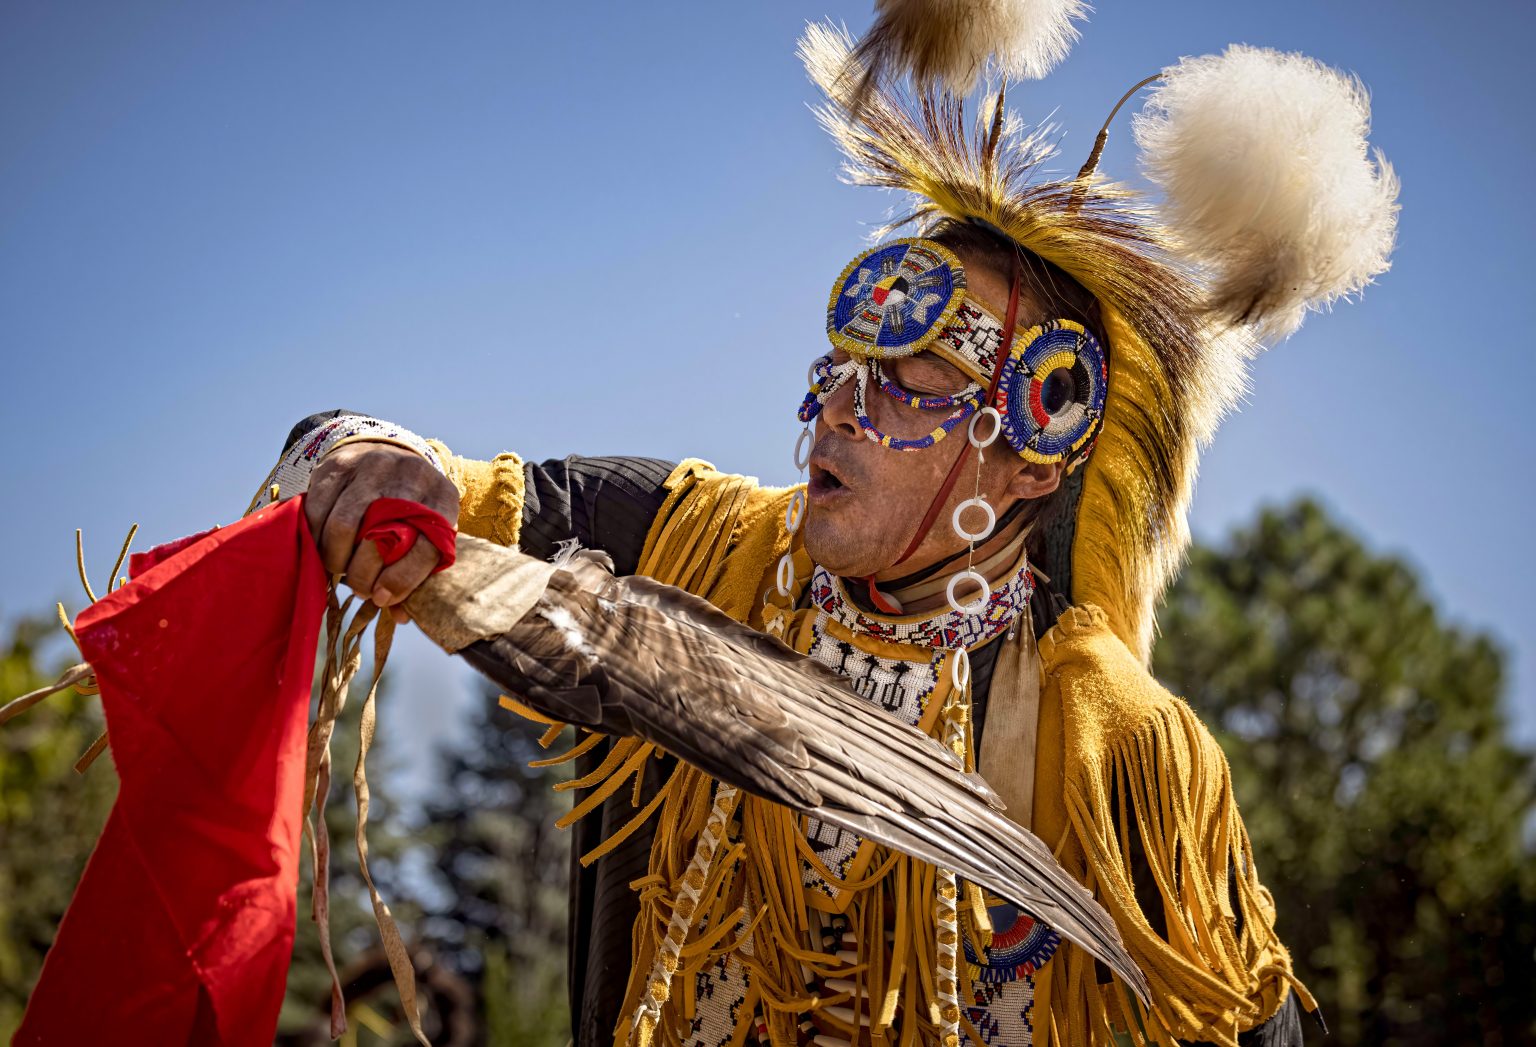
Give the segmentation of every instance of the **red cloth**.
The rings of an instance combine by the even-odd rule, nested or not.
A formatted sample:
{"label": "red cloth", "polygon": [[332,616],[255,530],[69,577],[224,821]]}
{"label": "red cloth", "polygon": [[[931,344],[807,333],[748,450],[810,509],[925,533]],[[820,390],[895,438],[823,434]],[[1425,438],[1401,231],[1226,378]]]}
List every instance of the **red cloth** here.
{"label": "red cloth", "polygon": [[438,549],[440,559],[433,573],[445,569],[454,562],[456,554],[456,530],[442,515],[418,503],[396,498],[379,498],[374,501],[366,512],[360,528],[360,540],[374,541],[386,566],[395,563],[410,551],[418,537],[424,537]]}
{"label": "red cloth", "polygon": [[84,610],[75,625],[83,654],[96,671],[121,785],[119,796],[55,939],[14,1044],[271,1044],[291,954],[295,923],[306,723],[318,636],[326,601],[326,578],[298,498],[133,563],[134,581]]}
{"label": "red cloth", "polygon": [[118,798],[62,923],[13,1044],[271,1045],[290,961],[295,927],[306,723],[328,582],[298,498],[259,511],[236,524],[134,557],[132,582],[89,607],[75,623],[81,649],[97,674],[121,786]]}

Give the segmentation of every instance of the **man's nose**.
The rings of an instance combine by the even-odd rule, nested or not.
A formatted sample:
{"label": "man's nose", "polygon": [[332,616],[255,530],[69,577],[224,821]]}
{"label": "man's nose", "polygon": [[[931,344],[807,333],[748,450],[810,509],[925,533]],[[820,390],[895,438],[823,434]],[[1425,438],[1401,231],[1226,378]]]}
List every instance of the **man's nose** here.
{"label": "man's nose", "polygon": [[830,395],[823,406],[819,417],[842,435],[858,436],[862,430],[857,422],[854,404],[854,394],[855,384],[861,380],[861,375],[855,374],[850,376]]}

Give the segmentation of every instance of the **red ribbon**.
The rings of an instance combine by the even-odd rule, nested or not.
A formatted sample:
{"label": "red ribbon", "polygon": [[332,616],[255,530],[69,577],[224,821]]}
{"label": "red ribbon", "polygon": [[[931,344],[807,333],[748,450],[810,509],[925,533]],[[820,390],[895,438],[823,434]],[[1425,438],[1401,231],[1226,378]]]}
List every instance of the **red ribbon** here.
{"label": "red ribbon", "polygon": [[456,528],[444,516],[417,502],[395,498],[379,498],[374,501],[366,512],[360,530],[360,541],[372,541],[376,544],[384,564],[391,565],[407,555],[419,537],[424,537],[439,551],[440,558],[433,574],[454,564],[456,553]]}

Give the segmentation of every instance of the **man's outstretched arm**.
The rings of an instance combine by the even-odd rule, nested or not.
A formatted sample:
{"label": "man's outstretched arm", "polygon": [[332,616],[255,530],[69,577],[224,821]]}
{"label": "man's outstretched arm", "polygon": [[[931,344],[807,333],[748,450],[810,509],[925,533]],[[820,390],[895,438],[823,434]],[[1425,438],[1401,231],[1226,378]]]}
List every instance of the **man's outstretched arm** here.
{"label": "man's outstretched arm", "polygon": [[[507,453],[488,462],[456,457],[444,445],[424,440],[399,426],[338,409],[310,416],[293,426],[269,483],[281,480],[279,498],[309,490],[307,514],[328,569],[344,575],[349,585],[387,607],[400,602],[429,575],[437,560],[435,549],[422,542],[398,563],[384,568],[372,543],[356,544],[357,532],[368,506],[380,496],[416,500],[457,521],[462,532],[506,544],[515,542],[528,554],[548,558],[560,543],[572,539],[609,553],[619,574],[635,571],[648,529],[666,498],[665,482],[675,464],[659,459],[638,457],[571,457],[534,464]],[[255,502],[260,505],[270,492],[264,487]]]}

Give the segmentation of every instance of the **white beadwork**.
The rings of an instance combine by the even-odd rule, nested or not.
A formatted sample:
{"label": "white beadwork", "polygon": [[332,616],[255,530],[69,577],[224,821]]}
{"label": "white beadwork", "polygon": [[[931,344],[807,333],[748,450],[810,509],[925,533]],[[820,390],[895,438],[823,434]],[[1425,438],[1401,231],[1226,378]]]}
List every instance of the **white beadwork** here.
{"label": "white beadwork", "polygon": [[[814,638],[808,655],[846,679],[854,691],[884,713],[914,727],[922,720],[938,681],[939,666],[934,659],[910,660],[894,659],[871,654],[827,631],[827,623],[831,616],[821,612],[812,623]],[[806,820],[806,835],[819,861],[840,877],[846,876],[863,841],[858,835],[811,817]],[[809,864],[802,862],[803,885],[831,897],[836,892]]]}
{"label": "white beadwork", "polygon": [[[752,936],[744,933],[751,924],[754,911],[749,891],[742,899],[742,914],[736,929],[738,946],[695,974],[693,995],[698,1002],[691,1033],[688,1026],[683,1026],[682,1047],[729,1047],[734,1042],[741,1018],[740,1012],[751,990],[752,974],[745,961],[754,955]],[[702,934],[710,929],[707,921],[702,921],[697,933]]]}
{"label": "white beadwork", "polygon": [[[868,616],[847,601],[840,581],[817,566],[808,584],[813,606],[796,611],[781,608],[781,601],[765,595],[767,632],[810,631],[809,656],[843,677],[871,706],[913,726],[922,721],[944,672],[958,673],[967,690],[951,697],[957,708],[944,710],[939,738],[953,749],[969,718],[963,711],[971,681],[963,646],[974,646],[1002,633],[1027,607],[1029,576],[1021,561],[1014,577],[993,592],[986,615],[964,619],[945,609],[920,622],[913,617]],[[739,959],[751,954],[751,939],[743,939],[737,948],[700,972],[692,984],[695,1007],[692,1027],[682,1021],[678,1027],[683,1047],[719,1047],[759,1020],[743,1009],[754,996],[752,978]],[[1031,1042],[1029,1000],[1034,984],[1026,974],[1006,983],[979,982],[971,997],[959,999],[956,979],[958,1017],[972,1028],[1004,1029],[1007,1035],[972,1044],[959,1024],[959,1044],[968,1047],[1027,1047]],[[857,857],[865,842],[857,835],[808,817],[801,824],[815,857],[837,876],[846,877],[857,868]],[[913,648],[910,658],[882,657],[864,649],[863,633]],[[804,860],[800,861],[803,888],[836,899],[837,891]],[[955,917],[955,952],[944,969],[958,973],[967,948],[964,923]],[[847,1015],[867,1025],[869,998],[863,994],[860,1003],[851,1003]],[[821,983],[823,994],[852,990],[853,982],[829,977]],[[839,959],[850,966],[858,961],[856,948],[845,937]],[[920,903],[919,912],[943,920],[943,914]],[[944,1008],[949,994],[934,993],[933,1002]],[[1003,1010],[1020,998],[1025,1001],[1015,1013]],[[850,638],[834,621],[859,635]],[[959,909],[958,883],[952,906]],[[751,1031],[744,1032],[748,1044],[755,1042]]]}
{"label": "white beadwork", "polygon": [[[356,414],[343,414],[324,422],[296,441],[272,469],[251,506],[251,511],[307,491],[313,471],[329,452],[346,442],[373,440],[405,447],[422,455],[440,472],[445,472],[443,464],[425,439],[402,427],[386,421]],[[273,495],[274,484],[277,488],[276,499]]]}
{"label": "white beadwork", "polygon": [[942,356],[946,355],[974,378],[985,380],[999,363],[998,357],[1002,341],[1003,323],[968,298],[960,307],[953,322],[941,332],[932,345],[931,350]]}
{"label": "white beadwork", "polygon": [[813,603],[853,631],[891,642],[946,649],[958,646],[974,647],[1006,631],[1010,623],[1027,607],[1032,589],[1032,580],[1026,562],[1022,561],[1007,578],[983,593],[979,604],[970,609],[951,607],[926,617],[911,615],[892,617],[862,610],[849,599],[844,581],[819,566],[814,569],[810,585],[810,596]]}

